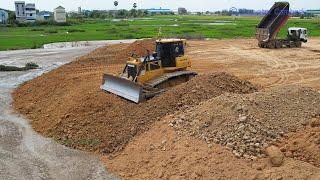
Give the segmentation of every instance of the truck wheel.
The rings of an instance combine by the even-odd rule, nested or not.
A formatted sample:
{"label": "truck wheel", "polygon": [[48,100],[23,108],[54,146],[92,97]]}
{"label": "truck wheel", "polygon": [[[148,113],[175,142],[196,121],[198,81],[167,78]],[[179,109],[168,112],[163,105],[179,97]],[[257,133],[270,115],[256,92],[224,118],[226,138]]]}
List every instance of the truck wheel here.
{"label": "truck wheel", "polygon": [[290,42],[289,45],[290,48],[295,48],[296,46],[294,42]]}
{"label": "truck wheel", "polygon": [[278,49],[282,47],[281,44],[281,42],[277,41],[275,43],[275,48]]}
{"label": "truck wheel", "polygon": [[297,41],[299,42],[295,42],[295,46],[299,48],[301,48],[302,44],[301,41]]}
{"label": "truck wheel", "polygon": [[268,44],[268,48],[273,49],[277,48],[276,47],[275,42],[271,42],[269,43]]}

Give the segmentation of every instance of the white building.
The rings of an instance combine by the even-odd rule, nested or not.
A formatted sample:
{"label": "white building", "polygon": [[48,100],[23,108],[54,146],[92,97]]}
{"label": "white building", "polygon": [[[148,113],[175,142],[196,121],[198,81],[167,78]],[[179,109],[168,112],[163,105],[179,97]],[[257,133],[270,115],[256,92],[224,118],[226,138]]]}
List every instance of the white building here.
{"label": "white building", "polygon": [[25,8],[26,20],[30,22],[34,22],[36,19],[36,11],[35,4],[34,4],[29,3],[25,5]]}
{"label": "white building", "polygon": [[20,22],[24,22],[26,20],[25,7],[25,2],[23,1],[15,1],[15,10],[16,20]]}
{"label": "white building", "polygon": [[65,8],[64,8],[61,6],[58,7],[54,9],[54,20],[59,23],[63,23],[66,22],[66,13]]}
{"label": "white building", "polygon": [[33,22],[36,20],[36,11],[35,4],[30,3],[26,4],[25,3],[24,1],[15,1],[15,8],[16,20],[20,22],[26,22],[24,21]]}

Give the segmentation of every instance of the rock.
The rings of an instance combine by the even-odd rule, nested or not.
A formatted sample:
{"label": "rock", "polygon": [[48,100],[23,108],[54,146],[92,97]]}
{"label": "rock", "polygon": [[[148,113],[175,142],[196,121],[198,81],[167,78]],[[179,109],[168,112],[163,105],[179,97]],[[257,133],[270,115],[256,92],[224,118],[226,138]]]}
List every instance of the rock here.
{"label": "rock", "polygon": [[320,127],[320,119],[315,118],[311,120],[310,125],[312,127]]}
{"label": "rock", "polygon": [[243,116],[239,117],[238,121],[242,123],[245,122],[246,122],[247,118],[246,116]]}
{"label": "rock", "polygon": [[161,171],[159,171],[157,176],[158,178],[162,178],[163,176],[163,172]]}
{"label": "rock", "polygon": [[271,146],[266,149],[266,152],[269,157],[269,161],[270,160],[272,166],[275,167],[279,167],[283,164],[284,160],[284,156],[283,154],[278,147],[274,146]]}

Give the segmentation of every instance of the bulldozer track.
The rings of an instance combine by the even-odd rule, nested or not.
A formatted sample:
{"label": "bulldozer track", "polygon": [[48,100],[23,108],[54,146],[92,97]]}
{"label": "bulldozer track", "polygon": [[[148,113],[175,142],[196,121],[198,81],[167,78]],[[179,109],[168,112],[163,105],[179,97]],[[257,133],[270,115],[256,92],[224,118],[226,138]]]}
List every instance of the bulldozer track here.
{"label": "bulldozer track", "polygon": [[146,83],[145,84],[146,86],[151,87],[155,87],[173,78],[175,78],[185,76],[193,76],[197,75],[197,73],[190,71],[177,71],[179,72],[168,73],[160,77]]}

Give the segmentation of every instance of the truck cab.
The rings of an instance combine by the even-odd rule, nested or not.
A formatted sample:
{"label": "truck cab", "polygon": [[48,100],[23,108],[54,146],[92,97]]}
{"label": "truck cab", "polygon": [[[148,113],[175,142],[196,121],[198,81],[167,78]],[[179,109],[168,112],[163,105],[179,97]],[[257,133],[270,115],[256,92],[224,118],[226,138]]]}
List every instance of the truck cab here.
{"label": "truck cab", "polygon": [[291,41],[298,40],[306,43],[308,40],[308,36],[307,32],[308,33],[306,28],[294,27],[290,27],[292,28],[288,28],[288,39],[293,40]]}

